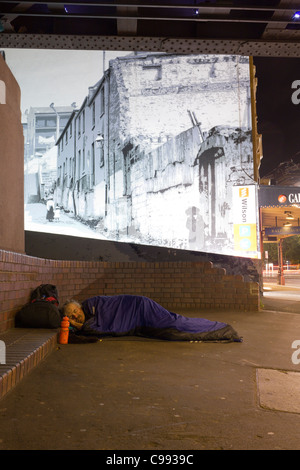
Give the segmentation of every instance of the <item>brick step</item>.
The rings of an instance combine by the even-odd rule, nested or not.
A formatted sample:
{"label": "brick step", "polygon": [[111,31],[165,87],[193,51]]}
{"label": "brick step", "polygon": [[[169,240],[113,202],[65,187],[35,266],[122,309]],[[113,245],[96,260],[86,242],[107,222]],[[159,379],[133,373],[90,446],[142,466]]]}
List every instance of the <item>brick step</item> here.
{"label": "brick step", "polygon": [[57,347],[57,330],[15,328],[0,334],[0,399],[11,390],[35,367],[51,352]]}

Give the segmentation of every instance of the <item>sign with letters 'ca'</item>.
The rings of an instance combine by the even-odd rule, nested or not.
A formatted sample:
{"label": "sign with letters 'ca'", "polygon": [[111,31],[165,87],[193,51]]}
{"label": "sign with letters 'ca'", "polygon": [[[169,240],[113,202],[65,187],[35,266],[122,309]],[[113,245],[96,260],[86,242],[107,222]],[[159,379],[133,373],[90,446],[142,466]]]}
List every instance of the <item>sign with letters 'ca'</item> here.
{"label": "sign with letters 'ca'", "polygon": [[251,185],[247,186],[233,186],[233,217],[234,243],[235,251],[240,252],[241,255],[257,258],[259,255],[258,251],[257,222],[258,213],[257,204],[256,185]]}
{"label": "sign with letters 'ca'", "polygon": [[286,207],[300,204],[300,187],[292,186],[266,186],[262,185],[258,187],[258,199],[260,207]]}

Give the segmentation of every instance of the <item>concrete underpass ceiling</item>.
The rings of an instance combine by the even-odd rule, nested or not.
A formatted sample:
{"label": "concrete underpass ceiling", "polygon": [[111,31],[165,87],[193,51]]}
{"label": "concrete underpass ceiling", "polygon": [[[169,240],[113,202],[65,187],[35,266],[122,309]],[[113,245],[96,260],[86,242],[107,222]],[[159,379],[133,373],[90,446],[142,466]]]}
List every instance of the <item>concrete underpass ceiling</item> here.
{"label": "concrete underpass ceiling", "polygon": [[300,20],[294,18],[295,13],[300,9],[300,3],[293,0],[235,0],[231,1],[221,0],[187,0],[143,1],[107,0],[102,2],[90,0],[86,2],[76,0],[72,2],[43,1],[35,2],[2,0],[0,6],[0,19],[1,23],[0,48],[86,49],[158,51],[180,53],[238,54],[258,56],[299,57]]}

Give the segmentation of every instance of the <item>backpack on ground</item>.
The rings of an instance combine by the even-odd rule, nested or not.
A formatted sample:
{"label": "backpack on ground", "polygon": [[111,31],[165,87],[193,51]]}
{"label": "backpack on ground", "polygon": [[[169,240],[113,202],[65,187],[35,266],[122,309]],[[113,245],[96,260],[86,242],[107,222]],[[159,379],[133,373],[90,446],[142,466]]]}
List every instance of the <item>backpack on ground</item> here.
{"label": "backpack on ground", "polygon": [[38,300],[46,300],[55,304],[58,306],[59,302],[58,297],[58,291],[56,286],[51,284],[42,284],[33,290],[30,296],[30,301],[32,302]]}
{"label": "backpack on ground", "polygon": [[22,328],[59,328],[61,321],[61,315],[58,307],[59,303],[57,289],[55,285],[47,284],[42,284],[32,291],[30,298],[30,302],[23,306],[20,311],[18,311],[15,317],[15,326]]}

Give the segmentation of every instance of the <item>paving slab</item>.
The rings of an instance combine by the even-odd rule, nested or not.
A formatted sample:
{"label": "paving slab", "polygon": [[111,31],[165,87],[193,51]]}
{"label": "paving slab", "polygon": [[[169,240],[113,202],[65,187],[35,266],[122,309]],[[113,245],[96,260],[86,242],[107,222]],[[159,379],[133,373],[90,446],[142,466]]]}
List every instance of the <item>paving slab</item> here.
{"label": "paving slab", "polygon": [[285,370],[263,369],[257,369],[257,388],[260,406],[266,409],[294,413],[300,413],[300,372]]}

